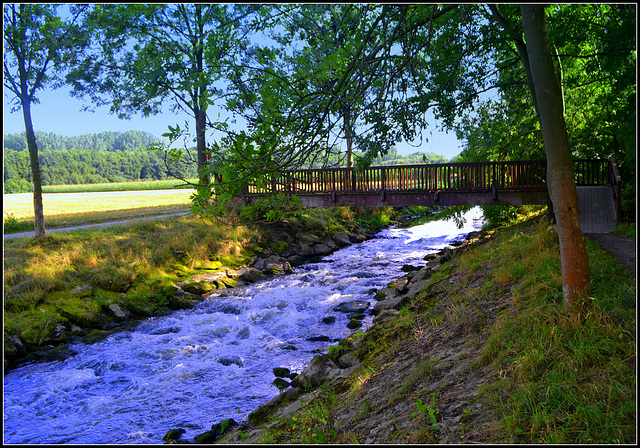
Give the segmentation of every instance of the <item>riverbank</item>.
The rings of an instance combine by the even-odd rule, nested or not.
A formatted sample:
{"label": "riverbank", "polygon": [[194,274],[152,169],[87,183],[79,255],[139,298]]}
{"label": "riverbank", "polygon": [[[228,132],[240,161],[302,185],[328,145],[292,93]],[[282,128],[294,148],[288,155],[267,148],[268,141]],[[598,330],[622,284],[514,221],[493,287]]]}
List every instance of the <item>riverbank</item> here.
{"label": "riverbank", "polygon": [[497,230],[446,260],[408,274],[380,292],[374,326],[365,332],[355,332],[324,355],[317,356],[306,371],[294,380],[291,388],[250,414],[247,421],[234,428],[235,422],[221,421],[195,442],[246,443],[635,443],[635,355],[636,351],[635,278],[621,264],[592,241],[587,242],[592,278],[593,311],[582,324],[564,318],[557,235],[542,217],[519,225]]}
{"label": "riverbank", "polygon": [[80,339],[86,342],[99,341],[115,331],[128,328],[142,319],[193,306],[213,289],[231,288],[250,282],[263,275],[277,275],[306,260],[328,254],[345,245],[362,241],[390,222],[393,209],[337,209],[305,210],[285,223],[248,226],[226,226],[218,222],[189,216],[135,222],[114,226],[58,233],[38,243],[28,238],[5,241],[4,314],[4,372],[24,362],[60,360],[73,354],[66,343]]}

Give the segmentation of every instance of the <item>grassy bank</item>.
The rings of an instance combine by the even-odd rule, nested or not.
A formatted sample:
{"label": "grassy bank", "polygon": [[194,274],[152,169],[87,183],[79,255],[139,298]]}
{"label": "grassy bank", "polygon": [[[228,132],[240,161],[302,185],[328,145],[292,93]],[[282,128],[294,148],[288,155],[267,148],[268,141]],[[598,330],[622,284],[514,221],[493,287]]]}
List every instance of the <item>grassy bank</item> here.
{"label": "grassy bank", "polygon": [[[269,249],[277,252],[287,245],[274,229],[278,228],[270,225],[227,226],[217,222],[188,215],[183,217],[166,218],[52,234],[43,241],[37,242],[31,238],[23,238],[4,240],[4,322],[5,356],[9,346],[19,350],[21,345],[31,350],[47,345],[61,345],[70,337],[87,328],[99,329],[104,326],[104,310],[114,304],[136,316],[150,316],[167,310],[174,282],[187,280],[204,268],[211,270],[243,266],[257,254]],[[392,209],[361,209],[336,208],[304,210],[291,218],[287,225],[293,236],[298,228],[321,236],[336,232],[353,230],[357,225],[374,230],[388,224]],[[72,292],[76,287],[85,285],[93,287],[89,295]]]}
{"label": "grassy bank", "polygon": [[[322,386],[311,399],[294,413],[263,424],[261,432],[241,433],[238,439],[258,443],[360,443],[437,443],[446,435],[445,443],[472,441],[482,443],[636,443],[636,281],[618,261],[590,240],[586,240],[592,279],[592,312],[580,323],[570,321],[563,312],[558,236],[543,217],[494,231],[490,240],[455,257],[432,276],[429,283],[394,319],[383,321],[365,333],[356,333],[328,353],[343,352],[347,348],[362,361],[348,379]],[[385,430],[376,432],[382,424]]]}

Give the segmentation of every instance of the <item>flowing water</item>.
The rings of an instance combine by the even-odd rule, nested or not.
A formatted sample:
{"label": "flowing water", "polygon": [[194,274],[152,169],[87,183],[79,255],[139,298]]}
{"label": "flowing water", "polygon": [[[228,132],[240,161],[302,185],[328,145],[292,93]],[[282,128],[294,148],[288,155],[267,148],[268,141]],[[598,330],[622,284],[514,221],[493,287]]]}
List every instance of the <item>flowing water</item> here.
{"label": "flowing water", "polygon": [[[115,333],[100,343],[70,345],[77,354],[64,361],[26,365],[10,372],[4,378],[4,443],[72,443],[76,444],[135,443],[160,443],[169,429],[184,427],[186,439],[209,430],[213,424],[225,418],[244,420],[251,411],[277,394],[278,390],[272,386],[274,367],[285,367],[300,373],[313,357],[353,331],[346,328],[348,316],[332,309],[344,301],[365,300],[373,307],[375,291],[405,274],[400,270],[404,264],[424,265],[423,256],[441,249],[480,225],[481,211],[476,208],[466,214],[467,224],[458,230],[453,222],[438,221],[406,229],[391,229],[380,232],[375,238],[340,250],[316,263],[310,263],[294,268],[294,273],[262,281],[246,287],[216,293],[193,309],[178,311],[166,316],[147,319],[131,331]],[[328,316],[335,316],[335,322],[328,324],[321,321]],[[364,320],[363,329],[372,322],[370,316]],[[330,342],[307,340],[319,336]]]}

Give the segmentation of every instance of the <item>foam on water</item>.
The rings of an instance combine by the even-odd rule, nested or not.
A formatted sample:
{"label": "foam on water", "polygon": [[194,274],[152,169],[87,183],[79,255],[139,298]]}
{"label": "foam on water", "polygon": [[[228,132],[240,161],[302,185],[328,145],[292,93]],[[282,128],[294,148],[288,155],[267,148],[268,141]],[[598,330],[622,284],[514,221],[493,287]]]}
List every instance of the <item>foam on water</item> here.
{"label": "foam on water", "polygon": [[[302,371],[318,350],[326,351],[332,342],[308,341],[310,337],[325,336],[332,341],[349,335],[347,315],[332,309],[340,302],[365,299],[373,308],[375,291],[402,274],[402,264],[424,265],[422,257],[447,245],[450,240],[475,229],[477,209],[468,213],[467,226],[458,230],[453,222],[426,224],[409,229],[392,229],[381,232],[380,237],[342,249],[319,262],[296,267],[293,274],[265,280],[245,288],[215,293],[194,309],[177,311],[167,316],[147,319],[131,331],[114,334],[102,341],[91,345],[79,344],[70,346],[78,354],[64,361],[26,365],[4,376],[4,443],[67,443],[82,444],[131,443],[159,443],[170,428],[185,428],[187,439],[210,429],[211,425],[225,418],[242,420],[258,406],[279,393],[272,385],[272,367],[287,367],[296,372]],[[336,318],[332,325],[321,322],[328,315]],[[368,316],[365,325],[372,321]]]}

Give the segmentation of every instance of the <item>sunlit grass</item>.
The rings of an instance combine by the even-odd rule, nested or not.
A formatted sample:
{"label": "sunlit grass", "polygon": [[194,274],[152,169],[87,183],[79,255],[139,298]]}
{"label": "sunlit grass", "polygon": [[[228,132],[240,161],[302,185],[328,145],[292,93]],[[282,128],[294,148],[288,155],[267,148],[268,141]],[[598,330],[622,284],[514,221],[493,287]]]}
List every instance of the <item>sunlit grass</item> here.
{"label": "sunlit grass", "polygon": [[[50,229],[54,228],[138,218],[142,217],[187,212],[190,208],[190,197],[193,192],[187,189],[174,192],[161,194],[150,191],[141,191],[110,193],[100,196],[86,195],[79,193],[72,196],[64,194],[43,194],[43,206],[45,221],[45,227]],[[3,207],[5,233],[19,232],[33,230],[33,198],[29,195],[21,194],[19,195],[4,195],[4,203]]]}
{"label": "sunlit grass", "polygon": [[[28,344],[37,344],[47,336],[38,330],[50,331],[52,322],[60,321],[57,310],[71,300],[67,292],[78,285],[87,284],[99,289],[101,298],[96,300],[99,306],[108,300],[117,300],[130,309],[154,309],[164,304],[153,303],[154,297],[163,288],[178,280],[172,265],[176,263],[176,251],[186,251],[195,259],[227,255],[228,240],[245,242],[256,231],[245,227],[226,227],[214,225],[210,221],[188,216],[134,222],[129,224],[52,234],[46,240],[38,241],[28,238],[4,240],[4,329],[22,336]],[[33,327],[30,323],[36,318],[44,322]],[[123,299],[119,295],[126,290],[128,294]]]}

